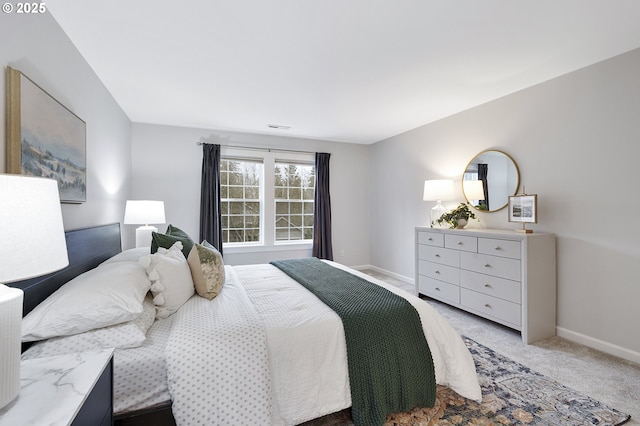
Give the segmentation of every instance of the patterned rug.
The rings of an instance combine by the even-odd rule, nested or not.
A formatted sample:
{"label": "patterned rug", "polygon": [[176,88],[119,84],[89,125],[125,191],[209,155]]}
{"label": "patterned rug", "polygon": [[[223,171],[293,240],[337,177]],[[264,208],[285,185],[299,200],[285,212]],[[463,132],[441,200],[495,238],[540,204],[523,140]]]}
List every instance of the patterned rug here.
{"label": "patterned rug", "polygon": [[[560,426],[597,425],[608,426],[621,425],[631,417],[560,384],[522,365],[511,360],[468,338],[462,337],[474,358],[484,400],[478,403],[461,397],[450,389],[438,386],[435,406],[431,408],[419,408],[411,411],[388,416],[385,426],[477,425],[531,425]],[[304,426],[344,426],[353,425],[348,409],[305,423]]]}

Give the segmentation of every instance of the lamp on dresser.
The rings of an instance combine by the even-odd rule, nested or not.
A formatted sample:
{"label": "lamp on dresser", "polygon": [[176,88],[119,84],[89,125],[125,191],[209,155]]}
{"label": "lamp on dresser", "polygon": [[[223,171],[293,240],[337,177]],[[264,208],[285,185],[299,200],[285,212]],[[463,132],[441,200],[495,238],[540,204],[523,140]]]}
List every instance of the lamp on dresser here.
{"label": "lamp on dresser", "polygon": [[158,232],[158,228],[149,224],[158,224],[165,223],[164,201],[144,200],[128,200],[126,203],[124,219],[124,224],[134,224],[141,225],[136,230],[136,247],[146,247],[151,246],[152,232]]}
{"label": "lamp on dresser", "polygon": [[[67,250],[57,180],[6,174],[0,174],[0,222],[2,226],[2,244],[0,244],[0,283],[6,283],[27,279],[47,274],[68,266]],[[23,291],[0,284],[0,409],[10,403],[20,392],[21,345],[21,327],[23,304]]]}
{"label": "lamp on dresser", "polygon": [[436,201],[436,205],[430,210],[430,226],[434,226],[435,222],[447,211],[442,204],[442,200],[448,201],[454,198],[454,185],[453,180],[440,179],[442,180],[427,180],[424,182],[423,201]]}

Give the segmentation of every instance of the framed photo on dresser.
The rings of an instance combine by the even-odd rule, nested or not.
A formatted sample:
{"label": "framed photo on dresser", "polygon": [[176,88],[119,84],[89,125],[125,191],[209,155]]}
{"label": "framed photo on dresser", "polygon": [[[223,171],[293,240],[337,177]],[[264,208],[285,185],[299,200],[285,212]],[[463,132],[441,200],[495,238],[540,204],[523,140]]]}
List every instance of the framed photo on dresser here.
{"label": "framed photo on dresser", "polygon": [[509,213],[509,222],[527,223],[537,223],[537,194],[521,194],[523,195],[510,196],[509,199],[508,209]]}

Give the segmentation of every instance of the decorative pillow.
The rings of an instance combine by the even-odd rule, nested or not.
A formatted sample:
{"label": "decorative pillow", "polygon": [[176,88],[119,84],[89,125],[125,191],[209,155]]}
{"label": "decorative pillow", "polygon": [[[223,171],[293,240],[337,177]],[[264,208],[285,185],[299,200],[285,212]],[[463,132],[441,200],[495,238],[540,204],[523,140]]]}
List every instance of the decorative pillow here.
{"label": "decorative pillow", "polygon": [[111,264],[101,265],[76,277],[64,285],[23,318],[22,327],[22,340],[26,342],[61,336],[67,336],[132,320],[143,312],[143,301],[151,284],[144,270],[137,262],[117,262]]}
{"label": "decorative pillow", "polygon": [[190,270],[186,260],[182,253],[182,243],[178,241],[167,250],[160,247],[156,253],[140,258],[140,264],[144,267],[148,277],[152,281],[151,290],[154,297],[153,301],[156,306],[156,318],[160,319],[166,318],[178,310],[194,293],[194,285],[191,276]]}
{"label": "decorative pillow", "polygon": [[51,338],[37,344],[38,350],[45,352],[56,350],[66,353],[80,352],[100,349],[105,348],[131,348],[138,347],[144,343],[147,331],[154,322],[156,310],[149,292],[143,302],[143,312],[136,318],[130,321],[73,335]]}
{"label": "decorative pillow", "polygon": [[102,264],[107,264],[117,262],[125,261],[129,261],[138,262],[140,258],[146,255],[149,255],[150,253],[149,247],[140,247],[126,250],[119,253],[104,261]]}
{"label": "decorative pillow", "polygon": [[168,249],[174,245],[178,241],[182,243],[184,257],[187,258],[189,253],[193,246],[194,242],[183,230],[169,224],[165,233],[163,234],[152,232],[151,253],[156,253],[160,247]]}
{"label": "decorative pillow", "polygon": [[210,300],[216,297],[219,293],[225,281],[225,273],[223,259],[221,253],[213,246],[206,241],[201,244],[194,244],[187,258],[196,293],[200,296]]}
{"label": "decorative pillow", "polygon": [[165,234],[177,237],[185,238],[186,239],[190,239],[189,235],[185,232],[177,227],[176,227],[171,224],[169,224],[166,229]]}

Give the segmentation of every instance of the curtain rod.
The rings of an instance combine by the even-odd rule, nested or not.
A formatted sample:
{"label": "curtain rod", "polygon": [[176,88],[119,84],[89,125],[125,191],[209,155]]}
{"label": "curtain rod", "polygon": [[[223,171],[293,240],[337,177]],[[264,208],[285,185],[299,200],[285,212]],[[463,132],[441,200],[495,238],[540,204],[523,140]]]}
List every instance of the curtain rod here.
{"label": "curtain rod", "polygon": [[[221,147],[224,147],[237,149],[254,150],[270,152],[285,152],[289,153],[310,154],[315,154],[315,152],[309,151],[298,150],[282,149],[277,149],[258,147],[245,146],[235,145],[228,145],[220,144]],[[198,146],[205,144],[210,144],[206,142],[197,141],[196,144]]]}

